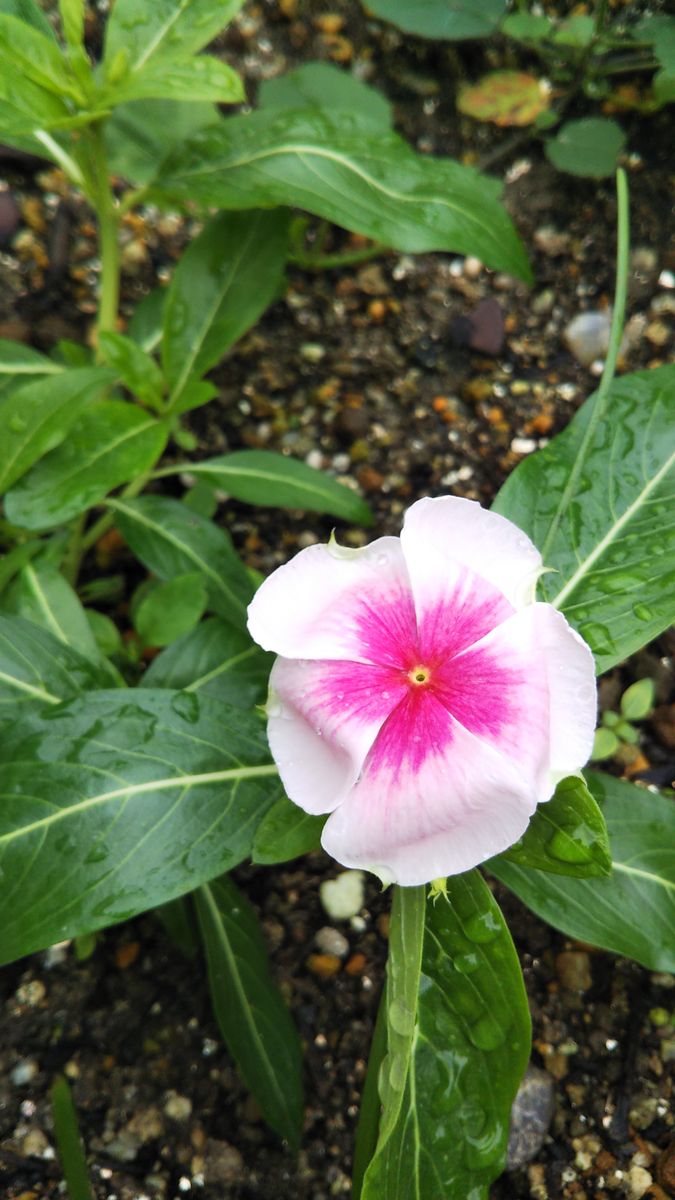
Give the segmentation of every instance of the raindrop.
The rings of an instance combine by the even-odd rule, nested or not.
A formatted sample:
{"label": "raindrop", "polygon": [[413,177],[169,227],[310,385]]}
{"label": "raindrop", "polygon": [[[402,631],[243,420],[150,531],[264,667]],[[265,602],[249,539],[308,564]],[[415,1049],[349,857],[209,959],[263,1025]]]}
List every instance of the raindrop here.
{"label": "raindrop", "polygon": [[552,857],[560,861],[570,863],[585,863],[591,861],[594,857],[592,847],[587,844],[588,836],[593,837],[589,828],[583,824],[576,827],[562,827],[555,831],[546,846],[547,853]]}
{"label": "raindrop", "polygon": [[105,846],[99,845],[92,848],[84,859],[85,864],[89,864],[101,862],[107,858],[108,852]]}
{"label": "raindrop", "polygon": [[501,932],[501,925],[492,912],[488,911],[476,914],[468,919],[463,925],[464,931],[471,941],[480,944],[488,943],[495,939]]}
{"label": "raindrop", "polygon": [[389,1067],[389,1083],[392,1088],[397,1091],[403,1091],[405,1085],[407,1073],[407,1059],[402,1055],[392,1055]]}
{"label": "raindrop", "polygon": [[502,1044],[505,1038],[505,1032],[492,1015],[486,1012],[473,1024],[468,1028],[469,1036],[471,1041],[476,1048],[486,1051],[492,1051]]}
{"label": "raindrop", "polygon": [[457,954],[452,961],[456,970],[463,974],[469,974],[478,969],[480,965],[480,959],[477,953],[472,951],[468,953]]}
{"label": "raindrop", "polygon": [[581,626],[579,630],[580,634],[596,652],[607,652],[611,653],[615,647],[612,639],[607,628],[599,623],[592,622]]}
{"label": "raindrop", "polygon": [[388,1021],[393,1030],[402,1037],[407,1037],[412,1034],[414,1027],[415,1020],[414,1013],[402,1000],[397,998],[388,1006]]}
{"label": "raindrop", "polygon": [[652,610],[647,606],[641,603],[639,603],[633,606],[633,614],[638,620],[645,621],[650,621],[653,616]]}
{"label": "raindrop", "polygon": [[17,433],[23,433],[27,427],[27,421],[17,414],[10,418],[8,424],[12,432]]}

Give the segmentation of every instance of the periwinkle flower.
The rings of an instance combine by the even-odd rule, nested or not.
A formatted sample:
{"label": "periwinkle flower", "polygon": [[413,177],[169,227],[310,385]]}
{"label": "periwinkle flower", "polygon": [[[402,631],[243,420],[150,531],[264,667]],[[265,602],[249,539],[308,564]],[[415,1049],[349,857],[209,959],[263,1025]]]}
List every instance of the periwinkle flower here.
{"label": "periwinkle flower", "polygon": [[508,520],[467,499],[445,497],[418,501],[407,511],[401,537],[384,537],[357,551],[334,544],[307,547],[263,582],[249,609],[249,628],[256,642],[279,655],[272,670],[268,708],[270,747],[289,798],[310,814],[331,813],[322,834],[323,847],[343,865],[369,869],[386,882],[414,885],[466,870],[505,849],[522,835],[537,805],[550,799],[559,780],[580,770],[590,755],[596,718],[595,670],[590,649],[551,604],[534,602],[536,582],[543,569],[540,554],[528,537]]}

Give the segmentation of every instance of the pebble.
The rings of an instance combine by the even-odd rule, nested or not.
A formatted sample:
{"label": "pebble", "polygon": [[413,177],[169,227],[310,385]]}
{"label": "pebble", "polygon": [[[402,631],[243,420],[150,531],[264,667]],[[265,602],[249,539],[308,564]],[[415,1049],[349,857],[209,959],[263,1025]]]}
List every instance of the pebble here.
{"label": "pebble", "polygon": [[202,1168],[206,1184],[217,1184],[223,1186],[231,1185],[241,1181],[244,1170],[244,1161],[242,1156],[236,1148],[227,1142],[216,1139],[208,1138],[204,1152]]}
{"label": "pebble", "polygon": [[531,304],[532,310],[536,315],[544,315],[548,313],[553,309],[555,302],[555,297],[554,292],[550,289],[545,289],[534,297]]}
{"label": "pebble", "polygon": [[27,1156],[42,1157],[53,1157],[53,1151],[45,1134],[37,1126],[29,1129],[21,1142],[21,1153]]}
{"label": "pebble", "polygon": [[310,363],[318,363],[323,359],[326,353],[325,346],[315,343],[305,343],[300,346],[300,354],[303,359]]}
{"label": "pebble", "polygon": [[559,981],[563,987],[571,991],[586,992],[592,984],[590,957],[586,951],[564,951],[556,956],[556,973]]}
{"label": "pebble", "polygon": [[524,455],[529,454],[536,450],[537,444],[535,440],[530,438],[516,437],[512,439],[510,446],[511,450],[515,453]]}
{"label": "pebble", "polygon": [[189,1098],[181,1095],[174,1090],[167,1091],[164,1106],[164,1112],[170,1119],[178,1121],[184,1121],[188,1119],[192,1112],[192,1103]]}
{"label": "pebble", "polygon": [[18,1004],[30,1007],[36,1007],[44,1000],[47,993],[47,990],[42,980],[34,979],[20,986],[15,993],[15,999]]}
{"label": "pebble", "polygon": [[536,1156],[544,1142],[554,1112],[554,1086],[550,1075],[542,1069],[530,1064],[520,1085],[512,1107],[506,1166],[506,1170],[516,1170],[529,1162]]}
{"label": "pebble", "polygon": [[670,340],[670,329],[664,322],[658,321],[648,323],[645,332],[645,336],[650,343],[659,348],[665,345]]}
{"label": "pebble", "polygon": [[653,1181],[650,1172],[643,1167],[639,1166],[631,1166],[626,1176],[628,1188],[628,1200],[641,1200],[647,1190],[651,1185]]}
{"label": "pebble", "polygon": [[348,939],[338,930],[329,926],[325,926],[318,931],[315,937],[316,944],[322,953],[336,956],[341,959],[347,956],[350,947]]}
{"label": "pebble", "polygon": [[10,1073],[10,1080],[16,1086],[24,1086],[29,1083],[35,1078],[39,1071],[38,1063],[33,1059],[21,1059],[15,1066]]}
{"label": "pebble", "polygon": [[325,881],[319,886],[320,900],[325,912],[334,920],[346,920],[358,914],[364,903],[364,872],[357,870],[344,871],[334,879]]}
{"label": "pebble", "polygon": [[597,311],[589,310],[576,316],[566,327],[563,333],[563,338],[574,357],[584,366],[588,367],[596,360],[605,356],[608,347],[611,324],[611,314],[609,310]]}
{"label": "pebble", "polygon": [[314,954],[309,956],[307,962],[307,966],[310,972],[320,978],[330,978],[339,972],[341,968],[341,963],[340,958],[333,954]]}

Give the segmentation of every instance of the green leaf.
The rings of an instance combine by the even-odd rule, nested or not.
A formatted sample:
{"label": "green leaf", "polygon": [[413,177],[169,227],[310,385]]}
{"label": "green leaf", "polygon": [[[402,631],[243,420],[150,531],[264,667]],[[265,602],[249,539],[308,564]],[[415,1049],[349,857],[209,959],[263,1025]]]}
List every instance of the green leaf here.
{"label": "green leaf", "polygon": [[0,461],[0,493],[4,492],[30,468],[38,459],[61,443],[78,417],[114,380],[114,373],[99,367],[60,371],[57,375],[29,383],[0,397],[0,441],[3,451]]}
{"label": "green leaf", "polygon": [[675,618],[673,553],[675,549],[675,502],[672,495],[675,472],[675,406],[671,403],[675,380],[675,366],[666,366],[621,377],[613,382],[607,399],[606,414],[597,424],[587,457],[581,462],[582,447],[597,398],[594,394],[580,409],[564,432],[519,465],[496,497],[494,509],[518,524],[542,551],[547,566],[555,569],[540,580],[542,598],[558,607],[592,647],[599,674],[622,661],[667,628]]}
{"label": "green leaf", "polygon": [[630,721],[643,720],[648,716],[654,706],[655,687],[653,679],[645,678],[637,681],[628,687],[622,694],[620,705],[623,717]]}
{"label": "green leaf", "polygon": [[0,13],[8,14],[20,20],[39,32],[45,34],[57,44],[56,36],[49,22],[35,0],[0,0]]}
{"label": "green leaf", "polygon": [[501,23],[501,31],[507,36],[519,41],[530,42],[539,42],[549,36],[552,29],[552,24],[549,18],[543,15],[537,15],[526,12],[518,12],[507,15]]}
{"label": "green leaf", "polygon": [[170,390],[169,406],[176,404],[187,384],[202,375],[223,357],[226,351],[255,323],[278,292],[283,275],[288,235],[288,214],[283,211],[222,213],[211,220],[182,256],[171,281],[164,310],[163,363]]}
{"label": "green leaf", "polygon": [[119,85],[111,85],[110,90],[115,103],[143,99],[182,100],[192,102],[208,101],[224,103],[242,103],[246,97],[241,77],[225,63],[208,55],[200,55],[196,57],[167,62],[164,58],[153,59],[150,64],[129,75]]}
{"label": "green leaf", "polygon": [[320,848],[320,836],[326,817],[307,814],[283,795],[270,809],[259,825],[254,838],[252,852],[253,863],[264,864],[275,864],[288,861]]}
{"label": "green leaf", "polygon": [[14,16],[0,11],[0,61],[5,71],[10,70],[14,74],[18,68],[28,79],[58,96],[71,96],[78,100],[84,99],[67,61],[56,41],[33,26]]}
{"label": "green leaf", "polygon": [[6,69],[0,70],[0,133],[6,142],[26,151],[46,157],[54,158],[50,147],[46,147],[43,141],[32,135],[38,132],[68,127],[73,122],[64,101],[31,81]]}
{"label": "green leaf", "polygon": [[[411,971],[408,959],[417,955],[417,940],[390,938],[387,995],[388,1052],[380,1072],[383,1112],[377,1149],[365,1175],[361,1200],[415,1200],[419,1197],[464,1197],[487,1200],[489,1185],[503,1170],[512,1102],[529,1057],[530,1024],[527,1000],[517,956],[502,914],[480,875],[475,871],[447,880],[447,897],[427,900],[419,989],[411,1004],[410,991],[401,986]],[[398,1109],[393,1125],[388,1114]],[[396,934],[394,913],[391,930]]]}
{"label": "green leaf", "polygon": [[166,287],[161,286],[156,288],[145,296],[135,308],[128,327],[128,337],[134,341],[148,355],[159,346],[162,336],[164,306],[168,292]]}
{"label": "green leaf", "polygon": [[164,469],[163,473],[188,470],[191,474],[210,480],[213,484],[238,500],[252,504],[329,513],[349,521],[370,525],[373,519],[371,509],[361,497],[329,476],[293,458],[269,451],[243,450],[201,461]]}
{"label": "green leaf", "polygon": [[132,338],[113,332],[103,332],[98,335],[98,345],[106,364],[117,372],[125,386],[144,403],[156,409],[161,408],[163,388],[163,377],[159,366],[147,351]]}
{"label": "green leaf", "polygon": [[110,171],[139,185],[151,181],[165,155],[186,138],[218,119],[218,111],[212,103],[168,100],[132,101],[119,106],[105,123],[104,135]]}
{"label": "green leaf", "polygon": [[141,601],[134,614],[134,626],[143,644],[147,646],[165,646],[187,633],[197,624],[203,614],[207,601],[206,581],[199,571],[177,576],[167,582],[158,584]]}
{"label": "green leaf", "polygon": [[610,758],[615,754],[619,747],[619,739],[611,729],[600,727],[595,732],[592,751],[590,756],[591,761],[595,762]]}
{"label": "green leaf", "polygon": [[545,152],[552,164],[559,170],[583,177],[601,178],[613,174],[618,157],[625,145],[625,134],[619,125],[611,119],[593,117],[567,122],[559,128],[556,138],[545,140]]}
{"label": "green leaf", "polygon": [[586,772],[587,780],[591,791],[600,805],[608,826],[613,870],[611,877],[603,879],[573,880],[530,871],[503,861],[491,860],[490,870],[539,916],[569,936],[635,959],[650,970],[671,971],[675,970],[675,950],[672,934],[675,923],[675,805],[671,797],[656,794],[604,774]]}
{"label": "green leaf", "polygon": [[330,63],[316,61],[307,63],[283,75],[267,80],[262,80],[258,92],[258,108],[278,111],[284,109],[337,109],[357,112],[371,124],[383,130],[389,130],[393,124],[393,114],[391,105],[379,91],[369,86],[356,76]]}
{"label": "green leaf", "polygon": [[0,865],[2,869],[3,922],[0,931],[0,962],[9,961],[59,940],[97,929],[164,903],[233,867],[250,853],[253,831],[280,791],[259,718],[193,694],[137,689],[94,692],[44,713],[25,715],[13,725],[12,738],[0,743],[0,770],[3,780],[3,803],[0,815]]}
{"label": "green leaf", "polygon": [[57,374],[62,371],[62,367],[34,349],[19,342],[0,338],[0,375],[7,374],[13,376],[25,374],[34,376],[48,374]]}
{"label": "green leaf", "polygon": [[273,981],[265,945],[254,910],[230,879],[222,878],[201,886],[194,897],[206,955],[213,1008],[221,1034],[266,1122],[294,1148],[298,1146],[303,1114],[302,1059],[299,1037],[287,1008]]}
{"label": "green leaf", "polygon": [[100,501],[114,488],[140,475],[154,465],[162,453],[168,437],[168,425],[134,405],[120,400],[103,400],[94,405],[71,426],[67,440],[36,464],[5,497],[5,510],[9,520],[21,527],[36,530],[49,528],[64,523]]}
{"label": "green leaf", "polygon": [[595,37],[596,27],[595,19],[590,15],[579,13],[566,19],[557,26],[552,40],[557,44],[571,46],[577,48],[586,48]]}
{"label": "green leaf", "polygon": [[106,27],[104,62],[110,64],[121,50],[126,52],[132,69],[138,70],[154,58],[165,60],[171,56],[187,56],[200,50],[212,40],[241,8],[243,0],[116,0]]}
{"label": "green leaf", "polygon": [[161,197],[230,209],[291,204],[403,251],[450,250],[476,254],[489,266],[529,280],[531,276],[524,250],[504,209],[498,202],[499,184],[452,160],[416,155],[397,134],[376,130],[354,111],[327,112],[311,109],[304,112],[258,112],[225,120],[194,135],[168,155],[152,188]]}
{"label": "green leaf", "polygon": [[87,1164],[76,1113],[69,1084],[64,1076],[58,1076],[52,1085],[50,1093],[53,1124],[61,1166],[63,1171],[70,1200],[94,1200]]}
{"label": "green leaf", "polygon": [[116,625],[111,618],[96,609],[86,608],[85,614],[95,640],[100,652],[106,657],[110,657],[121,649],[121,635]]}
{"label": "green leaf", "polygon": [[101,657],[84,610],[74,590],[60,572],[43,557],[26,565],[8,589],[3,598],[3,608],[29,620],[49,631],[51,635],[65,645],[71,647],[94,662],[99,662]]}
{"label": "green leaf", "polygon": [[82,46],[84,35],[84,0],[59,0],[59,8],[62,26],[66,42],[74,49]]}
{"label": "green leaf", "polygon": [[415,0],[364,0],[365,6],[369,12],[409,33],[435,40],[439,39],[456,40],[488,37],[498,25],[506,7],[506,0]]}
{"label": "green leaf", "polygon": [[237,707],[248,708],[263,701],[266,695],[270,670],[275,656],[266,653],[253,643],[248,633],[235,629],[220,617],[213,617],[202,622],[193,630],[168,647],[153,660],[143,677],[146,686],[181,689],[198,692]]}
{"label": "green leaf", "polygon": [[0,721],[4,724],[15,721],[25,706],[53,705],[82,693],[104,686],[109,682],[91,662],[48,632],[29,620],[0,613]]}
{"label": "green leaf", "polygon": [[252,584],[225,531],[176,500],[157,496],[148,496],[135,500],[112,500],[108,502],[115,514],[115,523],[134,553],[147,568],[164,580],[196,570],[200,571],[207,583],[210,609],[236,626],[244,626],[247,606],[253,592]]}
{"label": "green leaf", "polygon": [[186,958],[193,959],[199,951],[200,947],[194,914],[191,902],[191,895],[177,897],[177,898],[158,908],[155,914],[160,920],[174,943]]}
{"label": "green leaf", "polygon": [[538,806],[522,839],[499,858],[519,865],[579,878],[608,875],[611,870],[611,858],[605,820],[583,777],[571,776],[559,782],[552,800]]}

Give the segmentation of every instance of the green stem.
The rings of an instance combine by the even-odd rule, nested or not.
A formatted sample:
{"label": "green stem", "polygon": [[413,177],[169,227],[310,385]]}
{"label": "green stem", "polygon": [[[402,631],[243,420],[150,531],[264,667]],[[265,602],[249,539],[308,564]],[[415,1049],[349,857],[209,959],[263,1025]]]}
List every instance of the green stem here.
{"label": "green stem", "polygon": [[100,234],[101,277],[99,309],[97,328],[99,332],[115,331],[117,322],[120,284],[120,268],[119,235],[120,212],[111,187],[102,124],[91,126],[87,132],[91,161],[92,186],[94,193],[92,198],[98,219]]}
{"label": "green stem", "polygon": [[380,1119],[380,1102],[378,1084],[381,1065],[387,1050],[387,991],[385,982],[382,992],[370,1049],[367,1071],[362,1094],[356,1136],[352,1176],[352,1190],[353,1200],[359,1200],[367,1167],[375,1152],[377,1143]]}
{"label": "green stem", "polygon": [[52,1115],[58,1150],[70,1200],[94,1200],[76,1114],[69,1085],[64,1077],[58,1077],[53,1085],[50,1094],[52,1109]]}
{"label": "green stem", "polygon": [[603,371],[591,417],[558,507],[541,548],[544,563],[550,547],[554,541],[562,518],[575,496],[577,485],[598,426],[604,414],[609,392],[615,373],[624,326],[627,291],[630,230],[628,184],[625,172],[621,168],[617,170],[616,184],[617,190],[617,241],[616,274],[614,304],[608,349]]}
{"label": "green stem", "polygon": [[82,556],[82,537],[86,521],[86,511],[74,521],[72,526],[70,536],[62,562],[62,572],[74,588],[77,582]]}
{"label": "green stem", "polygon": [[380,243],[373,243],[372,245],[359,250],[341,252],[325,255],[316,255],[309,252],[305,253],[297,250],[289,255],[288,261],[307,270],[319,271],[346,266],[368,261],[387,252],[390,248]]}

